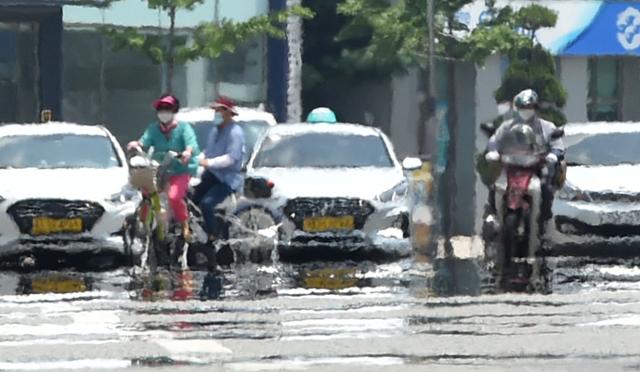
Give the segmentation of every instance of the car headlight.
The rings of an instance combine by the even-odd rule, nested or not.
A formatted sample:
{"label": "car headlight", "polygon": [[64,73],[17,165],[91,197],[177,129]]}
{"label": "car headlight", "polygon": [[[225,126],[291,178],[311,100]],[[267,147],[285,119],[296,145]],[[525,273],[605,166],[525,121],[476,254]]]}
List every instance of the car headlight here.
{"label": "car headlight", "polygon": [[580,201],[591,202],[592,199],[588,192],[583,191],[572,185],[566,182],[563,188],[559,191],[558,196],[559,199],[571,201]]}
{"label": "car headlight", "polygon": [[398,200],[407,196],[409,188],[409,183],[405,180],[404,180],[392,188],[378,195],[377,199],[381,202],[389,202]]}
{"label": "car headlight", "polygon": [[141,196],[139,191],[130,187],[124,187],[121,191],[117,193],[110,196],[107,200],[115,204],[122,204],[133,201],[138,201]]}

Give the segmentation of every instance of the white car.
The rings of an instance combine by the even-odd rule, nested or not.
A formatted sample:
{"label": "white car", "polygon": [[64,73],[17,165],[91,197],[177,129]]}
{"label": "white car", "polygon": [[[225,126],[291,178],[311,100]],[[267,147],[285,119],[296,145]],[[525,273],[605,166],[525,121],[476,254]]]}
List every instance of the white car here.
{"label": "white car", "polygon": [[321,254],[325,252],[386,253],[396,256],[408,256],[412,251],[410,236],[410,223],[413,201],[410,196],[409,185],[405,170],[414,170],[422,167],[420,159],[406,158],[402,166],[396,158],[391,142],[379,129],[355,124],[280,124],[270,128],[258,143],[247,167],[247,181],[261,180],[270,189],[268,193],[256,192],[249,184],[245,184],[245,194],[251,204],[261,206],[272,215],[275,221],[280,225],[277,244],[281,257],[304,250],[311,250]]}
{"label": "white car", "polygon": [[43,124],[16,124],[0,126],[0,231],[0,262],[9,262],[27,255],[48,254],[93,253],[123,255],[128,258],[141,252],[131,252],[124,246],[122,232],[125,218],[133,214],[140,199],[139,193],[130,187],[128,168],[124,153],[116,140],[107,129],[101,126],[92,126],[63,123],[47,123]]}
{"label": "white car", "polygon": [[567,179],[565,185],[556,196],[553,207],[553,222],[549,228],[551,241],[556,249],[571,254],[576,254],[596,252],[612,254],[614,249],[629,250],[640,245],[640,151],[638,147],[640,140],[640,123],[583,123],[566,125],[564,142],[567,147]]}

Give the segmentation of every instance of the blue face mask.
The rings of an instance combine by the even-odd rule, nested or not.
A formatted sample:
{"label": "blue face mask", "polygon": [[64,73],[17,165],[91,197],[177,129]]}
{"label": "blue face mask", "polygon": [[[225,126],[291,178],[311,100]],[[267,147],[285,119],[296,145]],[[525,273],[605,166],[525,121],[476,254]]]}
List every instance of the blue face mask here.
{"label": "blue face mask", "polygon": [[218,126],[222,124],[224,120],[222,114],[218,112],[216,112],[213,120],[213,124],[216,126]]}

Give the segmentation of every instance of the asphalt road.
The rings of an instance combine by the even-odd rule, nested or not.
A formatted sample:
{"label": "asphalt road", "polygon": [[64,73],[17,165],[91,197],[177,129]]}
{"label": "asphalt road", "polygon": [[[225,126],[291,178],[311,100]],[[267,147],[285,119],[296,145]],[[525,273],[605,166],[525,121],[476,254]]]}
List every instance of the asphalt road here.
{"label": "asphalt road", "polygon": [[[521,370],[569,371],[636,370],[640,367],[640,269],[632,262],[586,263],[581,260],[550,261],[552,294],[503,293],[489,294],[478,284],[483,275],[473,260],[457,260],[449,266],[409,260],[386,264],[314,264],[265,267],[246,265],[225,273],[224,292],[220,299],[202,300],[199,295],[204,273],[166,274],[155,280],[124,270],[101,273],[0,273],[0,370],[186,370],[270,371],[274,370],[393,371]],[[71,293],[36,293],[54,289]]]}

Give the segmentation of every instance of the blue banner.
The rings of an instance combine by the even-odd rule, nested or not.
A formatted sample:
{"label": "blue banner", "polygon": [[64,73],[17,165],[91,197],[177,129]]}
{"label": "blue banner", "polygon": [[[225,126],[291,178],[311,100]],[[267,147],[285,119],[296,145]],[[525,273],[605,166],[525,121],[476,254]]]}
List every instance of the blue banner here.
{"label": "blue banner", "polygon": [[640,55],[640,3],[627,1],[606,1],[601,7],[598,13],[591,23],[576,39],[571,42],[558,54],[562,55],[591,56]]}

